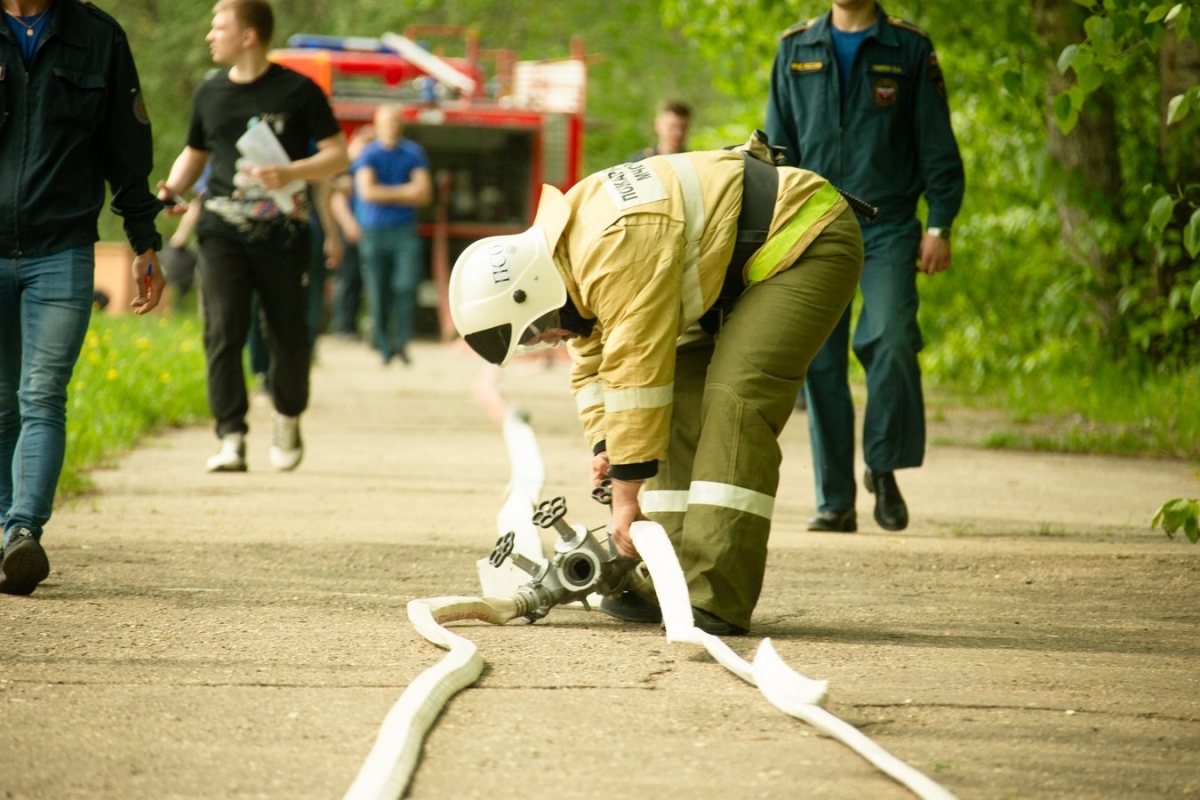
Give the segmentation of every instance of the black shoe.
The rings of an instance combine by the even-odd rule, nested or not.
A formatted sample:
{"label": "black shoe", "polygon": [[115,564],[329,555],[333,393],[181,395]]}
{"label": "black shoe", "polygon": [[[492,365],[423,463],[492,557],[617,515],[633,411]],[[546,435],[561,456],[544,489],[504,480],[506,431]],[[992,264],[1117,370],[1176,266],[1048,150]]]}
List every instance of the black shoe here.
{"label": "black shoe", "polygon": [[842,511],[822,511],[816,516],[809,519],[807,530],[823,532],[853,532],[857,531],[856,516],[856,511],[853,507]]}
{"label": "black shoe", "polygon": [[636,623],[649,623],[656,624],[662,622],[662,613],[660,607],[640,597],[632,592],[626,592],[616,597],[606,596],[602,599],[600,610],[604,613],[619,620]]}
{"label": "black shoe", "polygon": [[3,559],[0,563],[0,593],[16,595],[30,595],[49,574],[50,568],[46,553],[31,530],[24,527],[16,529],[9,538],[8,544],[4,549]]}
{"label": "black shoe", "polygon": [[877,523],[886,530],[897,531],[905,529],[908,524],[908,510],[897,484],[893,472],[883,472],[875,473],[868,467],[864,474],[864,482],[868,491],[876,495],[874,517]]}
{"label": "black shoe", "polygon": [[703,609],[693,606],[694,625],[701,630],[714,636],[738,636],[745,635],[749,630],[732,624]]}

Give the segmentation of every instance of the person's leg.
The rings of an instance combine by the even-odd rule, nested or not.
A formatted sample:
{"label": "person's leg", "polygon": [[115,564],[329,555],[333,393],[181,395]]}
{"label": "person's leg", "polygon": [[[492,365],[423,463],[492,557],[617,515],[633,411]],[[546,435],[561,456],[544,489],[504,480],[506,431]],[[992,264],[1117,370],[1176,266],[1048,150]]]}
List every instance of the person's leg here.
{"label": "person's leg", "polygon": [[335,333],[342,335],[358,336],[358,316],[361,303],[362,279],[360,268],[360,252],[357,244],[346,241],[344,245],[343,259],[336,272],[332,311],[333,315],[332,326]]}
{"label": "person's leg", "polygon": [[395,270],[392,283],[393,299],[392,313],[395,332],[394,338],[395,352],[407,362],[408,358],[406,348],[414,333],[417,310],[417,293],[422,273],[422,247],[417,228],[414,222],[397,228],[395,242]]}
{"label": "person's leg", "polygon": [[[646,482],[641,497],[641,508],[648,518],[663,526],[676,552],[680,551],[696,446],[700,431],[701,409],[706,372],[713,353],[714,339],[694,323],[680,338],[677,349],[669,443],[667,457],[659,463],[657,474]],[[646,578],[633,581],[625,593],[617,597],[605,597],[600,610],[609,615],[628,622],[659,623],[662,618],[651,580]]]}
{"label": "person's leg", "polygon": [[727,317],[717,339],[704,390],[701,427],[693,468],[680,555],[693,605],[736,627],[747,629],[761,589],[781,458],[777,438],[790,417],[807,368],[852,299],[861,269],[861,240],[858,226],[849,210],[825,229],[793,267],[747,290]]}
{"label": "person's leg", "polygon": [[260,383],[259,389],[269,395],[273,392],[269,378],[271,363],[271,359],[266,328],[266,324],[258,294],[257,292],[251,292],[250,321],[246,344],[250,369],[252,373]]}
{"label": "person's leg", "polygon": [[854,335],[853,348],[866,373],[867,397],[863,427],[863,449],[866,465],[876,473],[922,465],[925,446],[925,416],[918,354],[923,344],[917,318],[919,303],[916,282],[916,262],[921,232],[920,223],[915,221],[899,229],[872,230],[865,236],[866,256],[862,281],[863,307]]}
{"label": "person's leg", "polygon": [[0,258],[0,535],[6,526],[8,513],[13,500],[13,458],[21,428],[21,421],[18,397],[23,352],[19,311],[21,292],[17,274],[17,261]]}
{"label": "person's leg", "polygon": [[270,378],[276,411],[288,417],[297,417],[306,410],[309,393],[310,351],[307,318],[308,234],[302,232],[289,247],[257,247],[252,251],[254,259],[253,278],[265,319],[271,358]]}
{"label": "person's leg", "polygon": [[[24,527],[38,538],[51,515],[54,496],[65,455],[67,389],[88,328],[93,292],[94,250],[90,245],[35,259],[22,259],[15,262],[16,271],[21,362],[19,392],[20,432],[11,450],[10,502],[5,511],[7,537]],[[13,288],[11,275],[0,292],[10,310]],[[6,354],[4,374],[11,377],[11,359]],[[10,384],[0,390],[11,399]],[[11,418],[4,428],[11,429]]]}
{"label": "person's leg", "polygon": [[701,413],[707,370],[712,357],[715,344],[713,337],[702,331],[697,323],[682,334],[677,350],[668,457],[660,463],[657,475],[646,483],[642,496],[642,510],[649,518],[663,526],[676,550],[681,547],[684,519],[688,506],[688,492],[691,484],[696,447],[700,436]]}
{"label": "person's leg", "polygon": [[389,285],[390,269],[386,263],[387,251],[384,230],[364,229],[360,246],[361,264],[365,286],[367,291],[368,307],[372,321],[374,346],[386,363],[390,358],[390,342],[388,332],[388,317],[387,312],[390,295]]}
{"label": "person's leg", "polygon": [[251,323],[251,259],[243,245],[220,237],[202,237],[199,241],[204,330],[208,377],[208,398],[218,437],[230,434],[245,434],[248,430],[245,420],[248,408],[242,353]]}
{"label": "person's leg", "polygon": [[311,226],[307,318],[310,351],[315,352],[316,341],[322,329],[325,307],[325,288],[329,272],[326,263],[324,251],[325,235],[319,223]]}
{"label": "person's leg", "polygon": [[855,415],[848,377],[850,310],[847,306],[828,338],[810,363],[804,385],[815,483],[817,508],[819,512],[845,512],[855,507],[856,487],[854,474]]}

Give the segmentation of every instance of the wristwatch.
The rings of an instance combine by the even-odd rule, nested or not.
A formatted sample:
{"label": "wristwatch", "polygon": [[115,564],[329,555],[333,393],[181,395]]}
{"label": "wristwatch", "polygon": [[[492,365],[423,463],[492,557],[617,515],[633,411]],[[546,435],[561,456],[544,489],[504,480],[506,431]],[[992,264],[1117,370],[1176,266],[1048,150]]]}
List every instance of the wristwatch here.
{"label": "wristwatch", "polygon": [[928,234],[945,240],[950,242],[951,236],[951,229],[948,225],[944,227],[928,227],[926,233]]}

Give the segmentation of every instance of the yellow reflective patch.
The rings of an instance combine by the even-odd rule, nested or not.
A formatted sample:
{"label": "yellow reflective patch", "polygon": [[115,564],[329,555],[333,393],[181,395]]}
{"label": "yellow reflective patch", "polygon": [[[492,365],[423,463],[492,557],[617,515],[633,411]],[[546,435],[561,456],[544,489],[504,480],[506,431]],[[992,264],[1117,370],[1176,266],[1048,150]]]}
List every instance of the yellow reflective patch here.
{"label": "yellow reflective patch", "polygon": [[827,182],[823,187],[813,194],[800,210],[787,224],[783,229],[769,239],[753,258],[746,271],[747,283],[754,283],[764,280],[787,254],[805,232],[836,204],[842,198],[837,190]]}
{"label": "yellow reflective patch", "polygon": [[808,62],[791,62],[790,67],[791,71],[796,72],[803,72],[818,71],[824,69],[825,63],[822,61],[812,61]]}
{"label": "yellow reflective patch", "polygon": [[900,66],[885,64],[872,64],[869,68],[869,72],[877,73],[896,74],[900,75],[904,74],[904,69]]}

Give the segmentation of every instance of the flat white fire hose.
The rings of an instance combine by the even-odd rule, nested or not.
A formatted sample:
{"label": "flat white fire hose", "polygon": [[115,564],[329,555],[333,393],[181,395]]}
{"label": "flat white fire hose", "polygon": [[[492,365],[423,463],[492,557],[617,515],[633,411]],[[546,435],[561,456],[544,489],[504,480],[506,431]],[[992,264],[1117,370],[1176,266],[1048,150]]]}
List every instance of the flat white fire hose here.
{"label": "flat white fire hose", "polygon": [[826,696],[827,682],[811,680],[796,672],[782,660],[768,638],[762,640],[751,665],[736,654],[722,640],[695,627],[684,575],[664,529],[656,523],[641,520],[631,525],[631,536],[652,577],[661,608],[668,641],[694,644],[704,647],[718,662],[750,684],[757,686],[770,703],[785,713],[802,720],[846,745],[890,777],[926,800],[953,800],[954,796],[922,773],[893,756],[860,731],[820,706]]}
{"label": "flat white fire hose", "polygon": [[[425,639],[449,651],[438,664],[424,671],[408,686],[386,716],[373,747],[356,778],[344,796],[345,800],[398,800],[406,791],[418,762],[425,736],[453,695],[477,681],[484,664],[475,644],[443,627],[448,622],[471,619],[502,625],[525,613],[510,599],[471,597],[444,597],[413,600],[407,606],[410,622]],[[768,639],[762,640],[752,663],[746,662],[720,639],[695,627],[683,572],[663,527],[645,520],[632,525],[631,536],[652,577],[661,608],[668,641],[702,646],[721,664],[757,689],[778,709],[809,724],[846,745],[923,800],[954,800],[954,796],[922,773],[888,753],[860,731],[821,707],[827,693],[827,682],[807,678],[787,666]],[[504,422],[506,440],[514,467],[507,500],[498,522],[502,530],[512,521],[512,511],[536,499],[542,477],[541,457],[526,419],[518,413],[509,413]],[[481,580],[486,586],[489,580],[481,566]]]}

